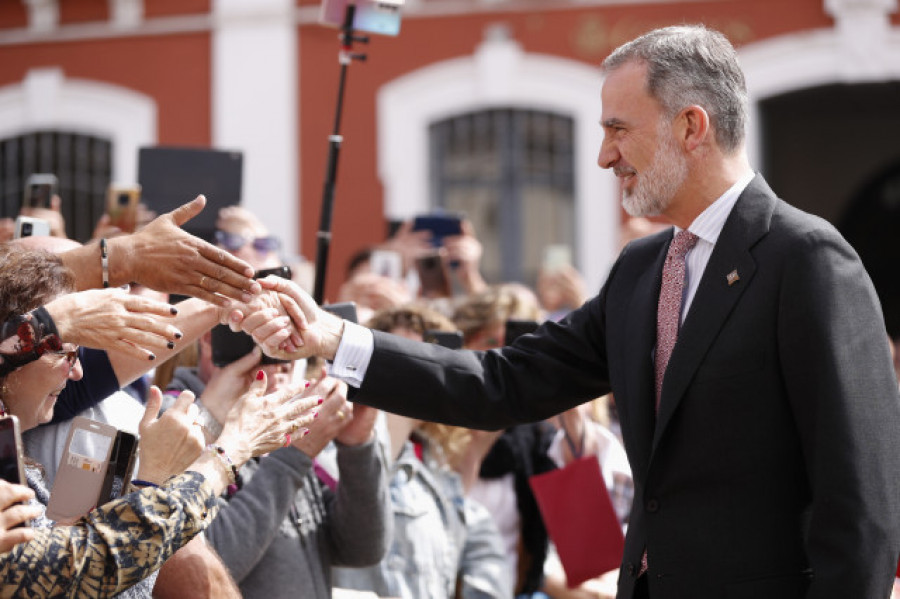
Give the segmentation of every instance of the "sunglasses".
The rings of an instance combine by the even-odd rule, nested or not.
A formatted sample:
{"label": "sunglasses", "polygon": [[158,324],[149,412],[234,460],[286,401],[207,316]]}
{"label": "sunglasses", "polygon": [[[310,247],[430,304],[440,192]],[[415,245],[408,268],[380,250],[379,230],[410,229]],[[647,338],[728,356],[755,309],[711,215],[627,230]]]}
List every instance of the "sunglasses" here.
{"label": "sunglasses", "polygon": [[73,368],[78,359],[79,346],[75,345],[69,346],[64,345],[62,349],[58,350],[51,350],[46,352],[55,355],[65,356],[65,357],[69,364],[70,368]]}
{"label": "sunglasses", "polygon": [[215,233],[215,239],[217,243],[226,249],[231,252],[236,252],[250,243],[255,250],[261,252],[269,252],[278,251],[281,246],[280,241],[275,236],[269,236],[253,238],[248,238],[239,234],[218,230]]}

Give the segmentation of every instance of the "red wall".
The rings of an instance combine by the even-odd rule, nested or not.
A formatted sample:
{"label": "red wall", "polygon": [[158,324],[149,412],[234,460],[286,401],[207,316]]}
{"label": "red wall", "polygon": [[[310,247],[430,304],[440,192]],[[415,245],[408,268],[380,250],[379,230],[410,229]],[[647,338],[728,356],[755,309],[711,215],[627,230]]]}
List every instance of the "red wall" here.
{"label": "red wall", "polygon": [[[381,85],[430,63],[470,55],[482,40],[485,26],[495,23],[505,23],[526,52],[550,54],[598,65],[613,47],[654,27],[686,22],[702,22],[720,29],[739,45],[801,29],[831,27],[832,21],[822,10],[822,0],[791,0],[791,10],[785,11],[785,0],[734,0],[690,3],[561,10],[524,13],[486,13],[436,18],[406,18],[397,38],[373,36],[366,63],[355,63],[349,68],[341,131],[345,138],[340,157],[326,295],[334,298],[348,259],[357,249],[382,241],[384,229],[382,188],[376,172],[376,94]],[[302,253],[312,260],[315,255],[315,235],[319,223],[322,191],[327,155],[327,137],[331,133],[339,72],[337,61],[338,44],[335,30],[311,24],[300,28],[300,145]]]}
{"label": "red wall", "polygon": [[118,38],[103,40],[34,44],[0,47],[0,86],[20,82],[30,68],[59,65],[67,77],[82,78],[119,85],[151,96],[158,104],[158,139],[160,143],[180,145],[209,145],[211,139],[210,120],[210,37],[208,32],[151,37]]}

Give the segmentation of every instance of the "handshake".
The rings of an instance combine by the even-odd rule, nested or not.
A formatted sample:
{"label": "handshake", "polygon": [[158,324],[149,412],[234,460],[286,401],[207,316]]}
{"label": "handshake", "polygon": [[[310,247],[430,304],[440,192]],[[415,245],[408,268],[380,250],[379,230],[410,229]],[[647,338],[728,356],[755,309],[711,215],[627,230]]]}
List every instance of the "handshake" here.
{"label": "handshake", "polygon": [[297,360],[317,355],[328,360],[333,360],[341,340],[344,324],[341,318],[320,308],[311,296],[290,280],[272,275],[258,281],[263,290],[247,303],[233,302],[225,311],[223,324],[227,324],[235,331],[242,331],[250,335],[267,356],[284,360]]}

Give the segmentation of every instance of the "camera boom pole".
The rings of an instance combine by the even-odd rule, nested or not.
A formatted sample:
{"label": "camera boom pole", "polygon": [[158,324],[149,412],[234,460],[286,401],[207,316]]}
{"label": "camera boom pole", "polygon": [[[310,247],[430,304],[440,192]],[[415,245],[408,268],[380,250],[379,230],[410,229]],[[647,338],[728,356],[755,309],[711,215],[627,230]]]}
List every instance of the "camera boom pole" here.
{"label": "camera boom pole", "polygon": [[353,23],[356,7],[354,3],[347,3],[345,16],[340,35],[341,49],[339,53],[340,73],[333,132],[329,137],[329,153],[323,190],[322,205],[319,230],[317,234],[317,249],[315,269],[315,278],[313,298],[319,305],[323,303],[325,281],[331,238],[332,219],[338,160],[343,138],[340,134],[340,126],[347,72],[349,64],[354,60],[364,61],[367,55],[352,52],[353,42],[365,43],[369,41],[367,36],[358,36],[354,34]]}

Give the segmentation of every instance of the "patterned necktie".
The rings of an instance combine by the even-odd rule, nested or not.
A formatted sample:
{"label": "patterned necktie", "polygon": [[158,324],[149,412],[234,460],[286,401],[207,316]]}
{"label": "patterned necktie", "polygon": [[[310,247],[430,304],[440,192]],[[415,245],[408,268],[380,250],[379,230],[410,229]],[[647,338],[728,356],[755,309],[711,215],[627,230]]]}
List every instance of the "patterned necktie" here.
{"label": "patterned necktie", "polygon": [[658,411],[664,375],[676,341],[680,325],[686,267],[685,266],[685,255],[699,241],[696,235],[687,230],[683,230],[676,235],[670,245],[662,272],[662,281],[657,314],[657,341],[655,361],[656,405]]}

